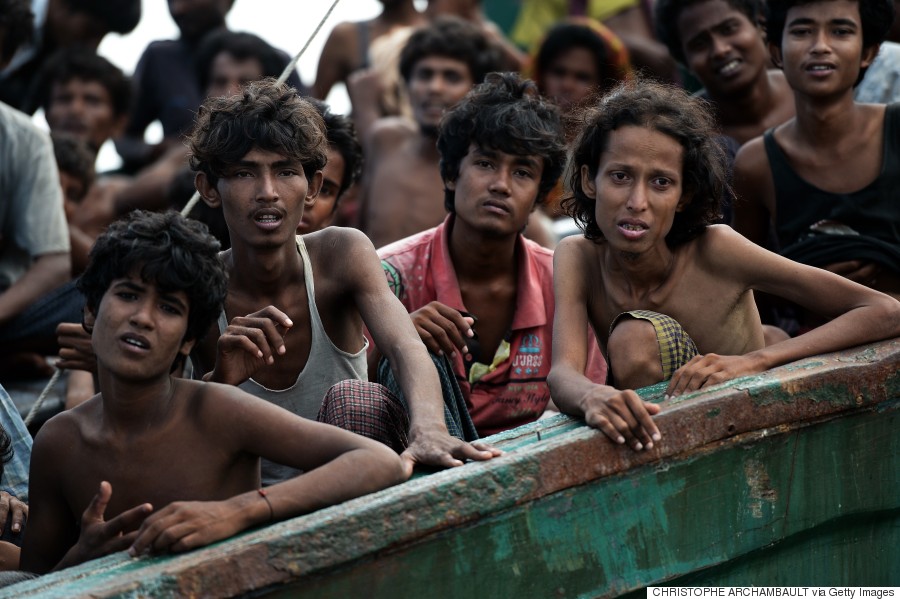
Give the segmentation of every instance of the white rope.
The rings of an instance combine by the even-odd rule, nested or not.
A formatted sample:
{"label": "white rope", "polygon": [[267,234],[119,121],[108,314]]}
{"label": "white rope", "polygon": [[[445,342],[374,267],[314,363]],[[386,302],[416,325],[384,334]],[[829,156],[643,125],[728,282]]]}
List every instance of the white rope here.
{"label": "white rope", "polygon": [[[286,67],[277,80],[278,83],[284,83],[295,68],[298,62],[330,16],[340,0],[334,0],[330,7],[318,24],[302,48],[294,57]],[[181,212],[182,216],[187,216],[197,204],[200,199],[199,191],[195,191],[193,195]]]}
{"label": "white rope", "polygon": [[58,380],[61,374],[61,369],[56,368],[53,374],[45,387],[32,406],[24,420],[26,427],[30,424],[37,414],[40,408],[45,401],[51,390]]}

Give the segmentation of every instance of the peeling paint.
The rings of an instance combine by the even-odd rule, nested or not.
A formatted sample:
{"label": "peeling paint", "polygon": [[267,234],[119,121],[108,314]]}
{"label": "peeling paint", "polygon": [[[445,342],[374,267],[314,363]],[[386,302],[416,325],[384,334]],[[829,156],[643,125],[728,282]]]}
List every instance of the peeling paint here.
{"label": "peeling paint", "polygon": [[747,484],[749,488],[749,498],[748,507],[753,518],[763,519],[763,502],[767,503],[773,506],[777,502],[778,496],[777,490],[772,487],[771,481],[765,464],[756,460],[747,460],[744,465],[744,472]]}

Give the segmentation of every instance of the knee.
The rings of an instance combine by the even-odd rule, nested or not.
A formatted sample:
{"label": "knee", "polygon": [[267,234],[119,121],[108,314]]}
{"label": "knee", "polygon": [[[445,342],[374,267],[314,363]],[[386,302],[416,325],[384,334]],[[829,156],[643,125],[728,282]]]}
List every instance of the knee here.
{"label": "knee", "polygon": [[609,336],[607,351],[613,377],[618,388],[640,388],[663,381],[663,374],[658,341],[655,328],[649,321],[630,318],[619,321]]}

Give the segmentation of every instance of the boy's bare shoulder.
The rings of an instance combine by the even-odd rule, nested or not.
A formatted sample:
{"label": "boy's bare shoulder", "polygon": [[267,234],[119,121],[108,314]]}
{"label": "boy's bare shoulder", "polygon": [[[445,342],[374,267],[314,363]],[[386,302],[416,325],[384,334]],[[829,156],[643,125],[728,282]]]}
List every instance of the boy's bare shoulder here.
{"label": "boy's bare shoulder", "polygon": [[605,244],[596,242],[586,238],[582,235],[571,235],[562,239],[557,245],[554,254],[558,256],[563,256],[580,260],[594,260],[603,255],[605,251]]}
{"label": "boy's bare shoulder", "polygon": [[79,443],[94,433],[96,423],[100,421],[100,413],[102,409],[102,402],[98,394],[74,408],[59,413],[42,425],[35,439],[35,447],[42,446],[51,450],[66,451],[75,443]]}
{"label": "boy's bare shoulder", "polygon": [[683,248],[688,251],[690,259],[715,271],[722,269],[734,270],[742,267],[752,252],[760,249],[755,244],[726,224],[715,224],[707,226],[705,232],[694,239],[685,243]]}

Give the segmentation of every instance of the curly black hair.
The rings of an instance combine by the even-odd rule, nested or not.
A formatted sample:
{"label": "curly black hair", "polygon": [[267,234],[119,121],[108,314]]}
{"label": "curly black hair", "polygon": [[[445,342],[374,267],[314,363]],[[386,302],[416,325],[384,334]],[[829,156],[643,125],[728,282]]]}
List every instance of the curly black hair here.
{"label": "curly black hair", "polygon": [[188,297],[189,304],[186,340],[198,339],[207,332],[221,311],[227,288],[227,277],[224,265],[218,254],[219,242],[209,234],[206,226],[198,221],[186,218],[174,211],[162,212],[134,211],[123,219],[112,223],[97,240],[90,253],[89,264],[77,282],[77,288],[84,294],[88,309],[95,314],[102,298],[109,288],[113,280],[124,277],[138,269],[143,281],[154,284],[161,292],[184,291]]}
{"label": "curly black hair", "polygon": [[567,176],[573,194],[561,202],[566,213],[573,217],[587,238],[598,242],[605,239],[595,219],[595,197],[586,194],[582,186],[581,166],[586,165],[591,179],[595,178],[611,132],[624,126],[647,127],[677,140],[684,150],[682,173],[684,197],[691,198],[682,211],[676,213],[671,231],[666,236],[667,245],[673,247],[696,237],[721,216],[721,199],[728,188],[726,180],[726,157],[715,136],[715,121],[704,101],[692,97],[683,89],[649,81],[625,82],[602,98],[598,105],[582,113],[581,132],[573,147]]}
{"label": "curly black hair", "polygon": [[[523,80],[517,73],[490,73],[483,84],[477,85],[455,106],[445,114],[441,122],[437,145],[440,155],[440,172],[444,182],[457,181],[460,165],[472,144],[484,149],[492,149],[513,155],[542,157],[543,165],[537,200],[541,203],[558,180],[565,166],[565,145],[563,128],[558,108],[540,96],[536,86],[531,80]],[[450,213],[454,212],[455,191],[445,186],[445,207]]]}
{"label": "curly black hair", "polygon": [[263,77],[277,77],[283,72],[290,60],[267,42],[258,36],[247,32],[236,32],[228,30],[217,30],[204,36],[197,50],[194,61],[196,75],[200,85],[200,89],[205,93],[209,86],[213,62],[217,56],[223,52],[240,61],[255,59],[261,64]]}
{"label": "curly black hair", "polygon": [[455,59],[467,64],[474,83],[481,83],[489,72],[505,70],[506,65],[499,49],[476,25],[457,17],[442,16],[434,19],[431,24],[418,30],[411,35],[400,54],[399,66],[400,72],[405,82],[409,83],[414,68],[417,62],[431,56],[441,56]]}
{"label": "curly black hair", "polygon": [[[654,21],[657,38],[665,44],[673,58],[683,65],[687,63],[683,50],[683,40],[681,40],[678,25],[678,20],[681,12],[690,7],[710,0],[657,0],[654,7]],[[752,24],[758,25],[763,23],[766,8],[764,0],[725,0],[729,6],[745,15]]]}
{"label": "curly black hair", "polygon": [[[863,39],[863,48],[867,49],[881,44],[887,37],[892,25],[895,15],[895,8],[893,0],[858,0]],[[766,31],[769,44],[781,48],[783,40],[783,35],[789,10],[794,7],[817,2],[822,0],[767,0]],[[860,71],[854,86],[858,85],[865,76],[868,67],[862,67]]]}
{"label": "curly black hair", "polygon": [[208,98],[199,109],[194,128],[188,139],[191,169],[205,173],[212,185],[216,185],[229,166],[238,162],[254,148],[274,152],[301,163],[306,177],[310,182],[315,172],[323,168],[327,159],[327,142],[325,124],[318,111],[306,100],[300,97],[295,89],[271,78],[249,83],[238,95]]}

